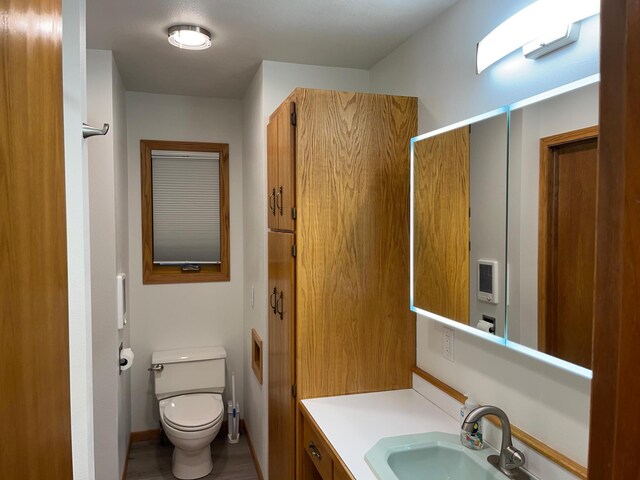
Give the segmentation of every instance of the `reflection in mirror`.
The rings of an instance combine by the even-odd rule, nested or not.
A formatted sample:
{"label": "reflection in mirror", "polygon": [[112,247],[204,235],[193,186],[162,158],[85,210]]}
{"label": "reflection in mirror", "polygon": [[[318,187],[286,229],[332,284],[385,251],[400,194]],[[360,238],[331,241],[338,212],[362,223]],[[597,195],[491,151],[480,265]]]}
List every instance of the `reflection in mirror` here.
{"label": "reflection in mirror", "polygon": [[511,111],[509,147],[508,250],[509,280],[508,340],[515,342],[589,369],[591,365],[596,205],[596,172],[598,129],[598,84],[596,83]]}
{"label": "reflection in mirror", "polygon": [[418,137],[413,143],[413,307],[500,336],[504,336],[505,302],[506,229],[507,153],[507,113],[500,112],[495,115],[459,128]]}

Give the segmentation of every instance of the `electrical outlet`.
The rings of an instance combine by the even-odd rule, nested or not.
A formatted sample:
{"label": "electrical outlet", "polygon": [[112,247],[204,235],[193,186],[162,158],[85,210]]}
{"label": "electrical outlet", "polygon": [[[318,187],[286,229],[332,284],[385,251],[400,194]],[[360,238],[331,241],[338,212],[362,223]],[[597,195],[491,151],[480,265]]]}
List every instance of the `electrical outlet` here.
{"label": "electrical outlet", "polygon": [[452,362],[454,362],[454,330],[446,327],[444,327],[443,339],[442,352],[443,357]]}

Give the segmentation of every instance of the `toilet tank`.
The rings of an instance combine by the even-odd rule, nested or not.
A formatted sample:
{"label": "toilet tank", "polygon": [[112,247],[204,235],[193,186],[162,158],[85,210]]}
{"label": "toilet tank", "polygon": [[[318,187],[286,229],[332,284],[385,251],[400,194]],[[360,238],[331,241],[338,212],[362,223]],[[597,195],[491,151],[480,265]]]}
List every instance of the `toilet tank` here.
{"label": "toilet tank", "polygon": [[226,352],[223,347],[204,347],[179,349],[154,352],[152,356],[152,365],[155,378],[155,393],[157,398],[161,399],[183,394],[200,392],[217,393],[223,393],[225,386],[225,366]]}

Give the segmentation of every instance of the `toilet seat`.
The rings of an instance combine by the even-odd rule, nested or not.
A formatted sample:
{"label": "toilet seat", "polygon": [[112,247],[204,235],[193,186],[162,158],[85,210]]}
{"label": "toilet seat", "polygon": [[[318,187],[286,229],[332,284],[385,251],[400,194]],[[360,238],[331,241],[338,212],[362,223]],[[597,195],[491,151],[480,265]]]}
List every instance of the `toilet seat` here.
{"label": "toilet seat", "polygon": [[168,400],[162,412],[162,416],[166,423],[177,430],[185,432],[205,430],[221,422],[224,414],[224,410],[221,396],[218,394],[205,394],[191,394],[183,395],[167,399]]}

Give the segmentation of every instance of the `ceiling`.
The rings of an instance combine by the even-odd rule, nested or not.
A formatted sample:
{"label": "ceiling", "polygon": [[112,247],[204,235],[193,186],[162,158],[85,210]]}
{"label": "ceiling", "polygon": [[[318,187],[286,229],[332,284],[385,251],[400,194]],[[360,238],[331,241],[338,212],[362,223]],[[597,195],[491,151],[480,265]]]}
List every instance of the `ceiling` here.
{"label": "ceiling", "polygon": [[[262,60],[268,60],[307,64],[368,69],[457,0],[167,0],[87,0],[87,48],[113,50],[126,90],[226,98],[241,98]],[[189,23],[205,27],[213,33],[213,45],[209,50],[184,52],[167,43],[167,27],[179,23]]]}

